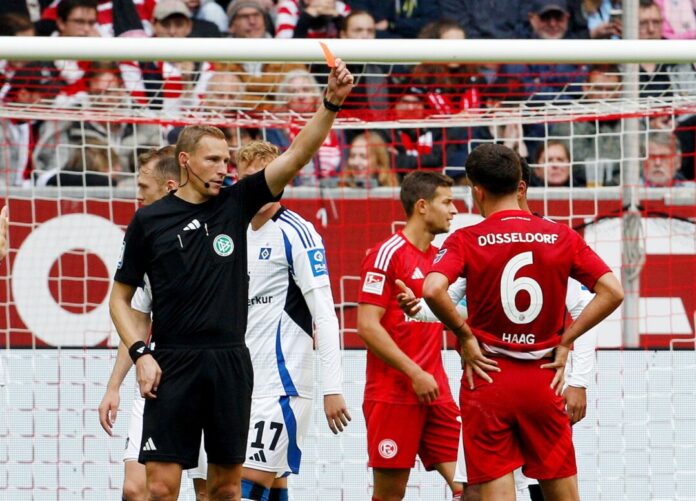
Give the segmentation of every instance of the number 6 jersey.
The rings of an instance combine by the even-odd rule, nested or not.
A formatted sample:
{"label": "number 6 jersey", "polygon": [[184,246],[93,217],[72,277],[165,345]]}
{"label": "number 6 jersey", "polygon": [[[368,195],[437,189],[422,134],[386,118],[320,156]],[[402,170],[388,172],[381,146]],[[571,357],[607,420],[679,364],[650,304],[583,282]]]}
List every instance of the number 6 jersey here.
{"label": "number 6 jersey", "polygon": [[430,271],[444,274],[452,284],[460,276],[466,278],[468,283],[480,285],[467,291],[469,317],[467,321],[475,336],[494,351],[496,347],[514,351],[534,352],[551,349],[557,345],[564,328],[566,290],[569,276],[576,279],[591,290],[602,275],[611,272],[609,268],[575,231],[564,225],[554,223],[518,210],[498,211],[476,225],[459,229],[449,236],[433,262]]}

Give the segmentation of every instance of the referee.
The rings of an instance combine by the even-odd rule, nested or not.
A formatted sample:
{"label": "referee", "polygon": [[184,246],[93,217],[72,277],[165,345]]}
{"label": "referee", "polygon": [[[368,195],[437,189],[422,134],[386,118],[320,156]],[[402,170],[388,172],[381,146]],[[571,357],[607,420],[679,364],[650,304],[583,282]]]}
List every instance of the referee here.
{"label": "referee", "polygon": [[[216,127],[190,126],[182,131],[176,144],[176,157],[182,170],[180,190],[136,212],[127,230],[110,299],[112,319],[135,364],[141,394],[147,398],[139,460],[146,465],[148,494],[150,499],[177,500],[182,470],[196,466],[202,430],[208,459],[208,492],[211,500],[239,500],[242,467],[245,457],[253,379],[251,362],[244,341],[247,319],[247,288],[246,229],[252,217],[265,204],[278,199],[286,185],[315,154],[330,130],[337,112],[352,88],[354,78],[338,58],[329,78],[324,103],[286,151],[258,173],[247,177],[229,188],[222,188],[230,157],[224,135]],[[130,307],[132,295],[148,274],[153,294],[152,340],[156,348],[151,352],[136,326],[136,313]]]}

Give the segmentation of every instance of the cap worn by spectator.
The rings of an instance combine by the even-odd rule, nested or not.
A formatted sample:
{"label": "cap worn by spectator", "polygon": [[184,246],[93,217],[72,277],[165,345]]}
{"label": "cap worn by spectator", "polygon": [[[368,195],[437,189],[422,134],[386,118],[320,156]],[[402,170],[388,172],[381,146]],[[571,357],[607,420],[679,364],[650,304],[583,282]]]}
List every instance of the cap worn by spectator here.
{"label": "cap worn by spectator", "polygon": [[252,8],[256,10],[263,15],[267,14],[266,13],[261,3],[255,0],[235,0],[229,4],[227,11],[228,18],[230,23],[233,21],[241,9],[248,8]]}
{"label": "cap worn by spectator", "polygon": [[182,0],[161,0],[154,9],[153,18],[158,21],[162,21],[167,18],[174,15],[180,15],[190,19],[193,16],[190,10]]}
{"label": "cap worn by spectator", "polygon": [[569,12],[568,5],[566,0],[535,0],[532,6],[532,12],[540,16],[546,13],[554,11],[559,11],[568,14]]}

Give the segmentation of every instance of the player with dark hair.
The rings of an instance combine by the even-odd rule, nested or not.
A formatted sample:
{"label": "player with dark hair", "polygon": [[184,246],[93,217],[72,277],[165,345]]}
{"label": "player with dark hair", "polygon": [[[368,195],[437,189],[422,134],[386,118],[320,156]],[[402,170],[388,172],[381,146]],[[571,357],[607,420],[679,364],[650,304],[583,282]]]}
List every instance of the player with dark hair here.
{"label": "player with dark hair", "polygon": [[[264,170],[245,178],[229,188],[222,189],[230,159],[229,150],[224,134],[213,126],[190,126],[183,129],[176,144],[176,156],[182,172],[182,183],[175,193],[137,212],[127,231],[110,301],[112,319],[135,364],[141,393],[146,400],[139,460],[146,465],[148,495],[159,500],[175,500],[178,495],[182,470],[197,466],[202,431],[208,460],[207,486],[210,499],[240,499],[242,464],[245,458],[253,383],[253,373],[249,353],[244,341],[247,322],[248,292],[246,250],[246,231],[248,224],[261,207],[278,199],[286,185],[315,154],[330,130],[336,114],[352,87],[353,77],[339,58],[330,76],[323,104],[285,152],[269,163]],[[129,301],[147,273],[153,290],[152,340],[156,345],[155,351],[148,347],[138,329]]]}
{"label": "player with dark hair", "polygon": [[367,428],[369,464],[373,469],[374,483],[373,500],[396,500],[404,497],[409,474],[418,454],[427,470],[436,469],[445,479],[456,497],[460,496],[461,486],[453,482],[460,428],[457,418],[458,410],[453,400],[441,358],[442,325],[438,322],[428,324],[409,322],[396,301],[396,280],[401,277],[412,290],[419,294],[426,271],[438,251],[432,244],[435,235],[447,232],[456,210],[453,200],[451,179],[439,173],[428,171],[415,171],[404,177],[400,197],[408,219],[405,227],[369,251],[362,264],[357,323],[359,335],[368,346],[367,370],[363,409]]}
{"label": "player with dark hair", "polygon": [[[570,425],[561,394],[567,357],[573,341],[614,311],[624,299],[621,285],[607,266],[572,229],[520,210],[518,196],[522,172],[519,156],[502,145],[486,144],[475,149],[467,161],[466,167],[475,204],[486,219],[479,224],[457,230],[448,238],[436,257],[423,287],[423,296],[437,317],[459,337],[465,370],[460,397],[464,449],[469,483],[480,484],[482,500],[515,500],[514,470],[522,465],[525,475],[539,479],[546,501],[578,500],[575,458]],[[569,276],[574,278],[597,294],[568,328],[564,327],[566,309],[564,302]],[[467,293],[468,319],[462,321],[446,290],[458,277],[466,278],[467,283],[487,285],[473,288]]]}

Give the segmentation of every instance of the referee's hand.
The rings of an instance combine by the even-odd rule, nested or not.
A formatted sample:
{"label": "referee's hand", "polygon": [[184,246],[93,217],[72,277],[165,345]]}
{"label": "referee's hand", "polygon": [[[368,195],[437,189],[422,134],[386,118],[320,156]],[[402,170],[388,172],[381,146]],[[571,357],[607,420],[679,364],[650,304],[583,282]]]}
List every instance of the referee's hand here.
{"label": "referee's hand", "polygon": [[137,359],[136,364],[136,375],[141,395],[143,398],[153,399],[158,398],[156,394],[160,381],[162,372],[158,364],[152,355],[146,354]]}
{"label": "referee's hand", "polygon": [[344,61],[339,58],[335,60],[336,65],[330,72],[327,84],[326,97],[331,103],[341,105],[348,95],[353,87],[354,77],[348,69]]}
{"label": "referee's hand", "polygon": [[113,436],[113,427],[116,421],[117,414],[120,401],[119,389],[106,388],[107,389],[98,408],[99,420],[102,427],[110,436]]}
{"label": "referee's hand", "polygon": [[329,427],[334,434],[344,431],[344,428],[347,427],[349,421],[351,421],[351,417],[346,404],[344,398],[341,394],[329,394],[324,396],[324,408]]}

